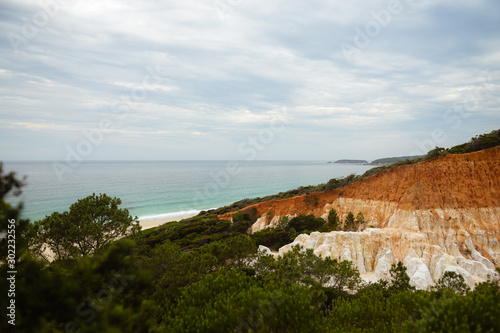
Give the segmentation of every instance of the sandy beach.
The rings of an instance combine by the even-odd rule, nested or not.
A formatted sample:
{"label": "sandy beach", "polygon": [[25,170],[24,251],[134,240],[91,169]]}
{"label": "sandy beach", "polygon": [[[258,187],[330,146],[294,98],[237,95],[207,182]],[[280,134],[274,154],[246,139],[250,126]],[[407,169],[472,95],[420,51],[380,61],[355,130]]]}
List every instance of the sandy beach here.
{"label": "sandy beach", "polygon": [[187,215],[182,215],[170,217],[153,219],[147,219],[141,220],[139,221],[141,226],[143,230],[159,226],[166,223],[175,221],[179,221],[183,219],[189,218],[198,215],[196,214],[189,214]]}

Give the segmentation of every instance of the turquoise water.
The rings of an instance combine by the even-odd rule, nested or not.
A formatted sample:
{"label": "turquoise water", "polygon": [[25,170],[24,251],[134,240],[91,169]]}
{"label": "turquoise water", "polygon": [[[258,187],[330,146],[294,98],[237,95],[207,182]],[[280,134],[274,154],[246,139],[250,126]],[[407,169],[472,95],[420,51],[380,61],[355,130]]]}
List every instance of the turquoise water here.
{"label": "turquoise water", "polygon": [[[372,167],[360,165],[333,164],[322,161],[256,161],[252,162],[204,161],[141,161],[133,162],[118,161],[114,162],[85,162],[64,173],[60,180],[54,171],[52,162],[4,162],[4,172],[15,171],[19,177],[26,176],[26,185],[20,198],[24,203],[23,217],[28,218],[32,221],[39,220],[55,211],[66,211],[72,203],[93,193],[105,193],[110,196],[122,198],[122,207],[128,208],[133,216],[137,216],[143,219],[184,215],[227,205],[242,199],[260,197],[304,186],[325,183],[332,178],[345,176],[351,173],[361,174]],[[13,203],[20,199],[7,198]]]}

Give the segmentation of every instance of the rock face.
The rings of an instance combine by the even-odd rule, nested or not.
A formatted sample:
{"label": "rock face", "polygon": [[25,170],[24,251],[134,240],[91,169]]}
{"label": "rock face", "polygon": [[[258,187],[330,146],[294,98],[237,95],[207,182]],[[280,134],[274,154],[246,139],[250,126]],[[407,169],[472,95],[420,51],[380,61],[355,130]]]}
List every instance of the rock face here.
{"label": "rock face", "polygon": [[[463,275],[467,283],[472,287],[478,282],[497,275],[494,266],[500,266],[500,147],[462,155],[449,155],[413,165],[396,168],[359,181],[341,189],[313,194],[317,197],[317,204],[312,208],[309,200],[304,200],[304,196],[254,205],[261,216],[252,227],[253,232],[275,226],[282,216],[294,217],[300,214],[312,214],[326,218],[333,207],[343,220],[350,211],[355,215],[362,211],[366,221],[356,232],[342,232],[338,231],[327,233],[314,232],[309,235],[299,235],[294,242],[281,248],[279,252],[284,253],[297,243],[312,249],[320,256],[351,260],[357,267],[365,280],[374,281],[388,276],[391,264],[401,260],[408,269],[407,273],[411,279],[410,283],[421,290],[433,285],[447,271],[454,271]],[[229,214],[220,218],[231,218]]]}

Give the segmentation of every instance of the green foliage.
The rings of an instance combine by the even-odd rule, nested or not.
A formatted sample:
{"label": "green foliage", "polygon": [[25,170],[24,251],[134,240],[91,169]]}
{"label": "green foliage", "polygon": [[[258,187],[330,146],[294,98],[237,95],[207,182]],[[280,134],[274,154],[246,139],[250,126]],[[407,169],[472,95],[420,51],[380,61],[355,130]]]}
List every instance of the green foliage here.
{"label": "green foliage", "polygon": [[216,262],[217,268],[221,268],[226,266],[237,267],[242,267],[246,259],[252,254],[257,253],[257,247],[252,238],[242,235],[238,235],[223,242],[222,241],[211,243],[197,250],[201,253],[208,253],[218,260]]}
{"label": "green foliage", "polygon": [[286,229],[289,223],[289,217],[285,215],[286,216],[282,216],[279,221],[277,227],[282,229]]}
{"label": "green foliage", "polygon": [[168,332],[252,332],[257,331],[272,332],[283,331],[316,332],[320,329],[317,320],[319,314],[311,304],[311,296],[306,287],[294,285],[285,285],[280,283],[261,286],[256,279],[234,271],[225,272],[220,271],[209,275],[184,290],[177,304],[165,318],[164,330]]}
{"label": "green foliage", "polygon": [[239,220],[233,223],[225,220],[219,220],[215,214],[203,214],[176,223],[171,222],[159,227],[146,230],[142,232],[134,238],[140,246],[146,246],[153,247],[168,240],[177,244],[184,250],[192,250],[213,242],[222,241],[231,237],[245,232],[251,225],[251,221],[245,220]]}
{"label": "green foliage", "polygon": [[260,217],[258,214],[257,210],[255,207],[251,207],[238,212],[234,214],[233,214],[232,218],[233,222],[240,222],[247,221],[251,223],[252,224]]}
{"label": "green foliage", "polygon": [[[141,257],[137,264],[137,269],[149,272],[153,280],[154,289],[151,290],[151,298],[160,304],[167,300],[172,300],[179,297],[181,288],[185,287],[200,280],[205,275],[214,270],[218,265],[219,260],[223,260],[221,252],[227,251],[226,249],[220,250],[213,247],[199,252],[182,252],[178,244],[177,245],[168,241],[155,247],[152,251]],[[213,255],[218,251],[219,257]]]}
{"label": "green foliage", "polygon": [[390,274],[391,278],[390,285],[390,290],[401,292],[399,291],[412,291],[416,288],[410,285],[410,279],[407,273],[406,274],[407,269],[402,262],[398,261],[398,264],[391,264]]}
{"label": "green foliage", "polygon": [[[252,234],[251,236],[257,245],[265,245],[273,250],[277,250],[281,247],[292,242],[298,235],[304,233],[308,234],[314,231],[326,232],[331,231],[340,230],[340,219],[336,213],[335,209],[331,209],[328,216],[328,222],[327,224],[323,218],[317,218],[313,215],[299,215],[289,220],[285,215],[279,223],[277,228],[269,228]],[[356,229],[356,225],[364,224],[364,217],[362,213],[359,212],[355,221],[354,215],[350,212],[344,225],[344,231],[352,231]]]}
{"label": "green foliage", "polygon": [[466,144],[465,151],[468,152],[472,152],[490,148],[500,145],[500,130],[495,130],[489,133],[480,135],[473,138]]}
{"label": "green foliage", "polygon": [[[146,273],[134,270],[133,242],[125,238],[112,244],[99,256],[80,257],[76,261],[68,262],[59,261],[51,263],[48,267],[28,255],[16,265],[16,303],[17,307],[16,328],[18,332],[65,332],[67,327],[79,328],[86,332],[102,332],[112,329],[123,332],[143,332],[153,325],[151,314],[156,306],[146,301],[143,292],[149,288],[149,279]],[[2,276],[6,276],[7,265],[2,265],[0,269]],[[7,287],[3,278],[0,285],[3,291]],[[1,331],[9,331],[0,326]]]}
{"label": "green foliage", "polygon": [[321,218],[317,218],[311,214],[309,215],[300,215],[292,218],[288,224],[287,228],[288,230],[292,228],[296,230],[297,233],[309,233],[318,229],[325,224],[325,220]]}
{"label": "green foliage", "polygon": [[338,332],[401,332],[401,324],[412,318],[411,314],[415,312],[421,304],[416,303],[413,294],[407,293],[386,293],[383,287],[376,284],[369,284],[360,289],[358,293],[347,297],[334,298],[328,316],[325,317],[323,325],[323,331]]}
{"label": "green foliage", "polygon": [[340,219],[337,214],[336,210],[332,208],[329,212],[327,220],[328,222],[328,228],[333,231],[335,231],[339,230],[340,226]]}
{"label": "green foliage", "polygon": [[449,292],[442,297],[427,302],[418,310],[417,320],[407,322],[405,326],[405,332],[496,332],[500,332],[500,290],[498,282],[487,282],[478,285],[475,290],[468,293],[464,296]]}
{"label": "green foliage", "polygon": [[442,156],[446,154],[446,149],[441,147],[436,147],[436,148],[428,152],[425,156],[425,160],[432,159],[437,157]]}
{"label": "green foliage", "polygon": [[329,257],[323,259],[315,255],[312,249],[303,250],[299,245],[295,245],[291,250],[276,258],[259,253],[257,261],[253,266],[257,276],[261,277],[264,281],[282,281],[290,284],[297,283],[319,289],[327,288],[332,290],[337,294],[357,289],[361,282],[359,271],[354,267],[350,261],[338,261]]}
{"label": "green foliage", "polygon": [[[263,245],[270,248],[272,250],[277,250],[281,247],[292,242],[294,240],[291,238],[293,234],[297,235],[297,232],[292,228],[283,229],[279,228],[269,228],[256,232],[252,233],[251,237],[257,245]],[[291,230],[295,231],[292,234]]]}
{"label": "green foliage", "polygon": [[240,211],[232,215],[232,220],[233,224],[231,225],[230,230],[231,232],[242,233],[246,233],[247,231],[257,219],[258,218],[255,207],[252,208],[254,209],[249,212]]}
{"label": "green foliage", "polygon": [[390,164],[395,163],[403,161],[417,159],[423,156],[419,155],[415,155],[417,156],[409,156],[393,157],[377,159],[371,162],[370,164],[374,165],[381,164],[392,163]]}
{"label": "green foliage", "polygon": [[354,174],[351,174],[346,177],[342,178],[338,178],[330,179],[327,183],[324,190],[329,191],[346,186],[360,179],[360,176],[358,176]]}
{"label": "green foliage", "polygon": [[354,216],[352,212],[349,212],[344,223],[344,231],[354,231],[355,229],[355,220]]}
{"label": "green foliage", "polygon": [[456,293],[461,295],[465,295],[470,289],[466,283],[462,275],[452,271],[446,271],[436,284],[434,288],[437,290],[445,289],[449,289]]}
{"label": "green foliage", "polygon": [[469,153],[486,149],[495,147],[500,145],[500,130],[495,130],[491,132],[474,137],[467,143],[455,146],[448,149],[438,147],[428,152],[424,159],[425,160],[431,159],[436,157],[441,156],[448,154],[460,154]]}
{"label": "green foliage", "polygon": [[364,224],[365,223],[365,219],[363,213],[361,212],[359,212],[356,217],[355,224],[359,226],[360,225]]}
{"label": "green foliage", "polygon": [[122,201],[118,198],[112,198],[103,193],[98,196],[94,194],[71,204],[69,212],[60,213],[56,212],[42,220],[35,222],[29,233],[30,239],[34,253],[40,257],[44,257],[46,250],[50,250],[59,259],[72,259],[97,252],[118,238],[135,234],[141,230],[137,217],[133,218],[127,209],[118,209]]}

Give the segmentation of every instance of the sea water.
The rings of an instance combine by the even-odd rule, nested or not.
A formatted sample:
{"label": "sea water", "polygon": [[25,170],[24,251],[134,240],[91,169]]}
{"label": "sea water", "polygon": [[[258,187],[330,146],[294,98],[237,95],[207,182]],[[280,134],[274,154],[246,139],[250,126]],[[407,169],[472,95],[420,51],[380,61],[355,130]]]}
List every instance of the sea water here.
{"label": "sea water", "polygon": [[41,219],[55,211],[61,212],[68,211],[71,204],[94,193],[102,193],[122,199],[121,208],[128,208],[131,215],[144,219],[179,216],[228,205],[236,201],[246,198],[262,197],[303,186],[326,183],[329,179],[346,176],[352,173],[362,174],[372,166],[328,163],[324,161],[141,161],[97,161],[85,162],[65,170],[63,175],[55,171],[53,162],[4,162],[4,173],[12,171],[16,172],[18,178],[26,177],[21,196],[17,198],[11,196],[6,199],[12,203],[23,202],[22,216],[33,221]]}

